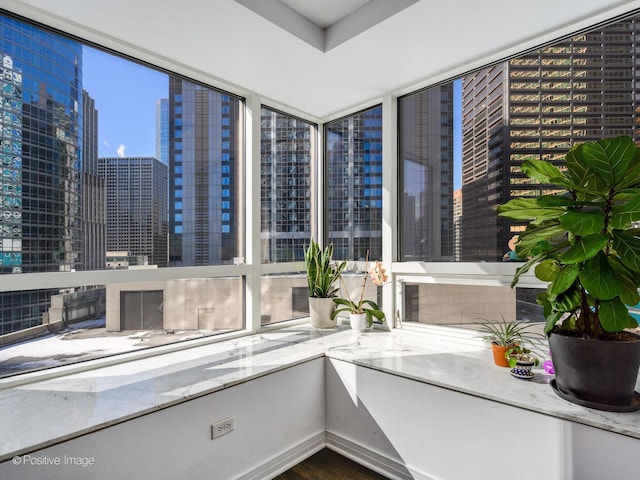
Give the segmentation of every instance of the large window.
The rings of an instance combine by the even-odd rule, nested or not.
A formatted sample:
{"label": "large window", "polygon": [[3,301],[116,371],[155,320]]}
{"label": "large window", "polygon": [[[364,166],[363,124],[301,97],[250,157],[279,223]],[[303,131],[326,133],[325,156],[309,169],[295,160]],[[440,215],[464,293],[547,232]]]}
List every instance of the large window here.
{"label": "large window", "polygon": [[370,258],[380,258],[382,253],[382,107],[376,107],[326,124],[327,188],[326,198],[327,206],[329,239],[334,245],[334,257],[339,259],[358,260],[365,260],[368,252]]}
{"label": "large window", "polygon": [[[315,203],[314,188],[316,153],[316,127],[303,120],[263,106],[261,113],[261,209],[261,263],[284,263],[304,260],[304,252],[312,235]],[[271,324],[309,315],[307,278],[296,271],[261,276],[261,325]]]}
{"label": "large window", "polygon": [[[0,334],[17,339],[60,330],[71,338],[100,340],[103,348],[87,347],[86,351],[57,354],[66,361],[110,354],[113,342],[122,344],[122,336],[139,332],[130,349],[239,329],[244,327],[243,310],[237,308],[244,300],[242,276],[214,270],[190,273],[188,279],[172,273],[157,281],[154,269],[170,267],[231,266],[243,253],[242,236],[241,191],[243,101],[234,95],[110,54],[44,28],[4,15],[0,16],[0,48],[1,68],[0,114],[2,213],[0,220],[0,272],[8,276],[40,273],[121,270],[138,271],[137,277],[96,273],[91,280],[74,274],[78,281],[46,279],[47,287],[15,291],[10,284],[0,292]],[[33,358],[47,357],[35,342]],[[5,373],[23,368],[13,365]],[[8,346],[2,355],[12,355]]]}
{"label": "large window", "polygon": [[261,237],[262,263],[294,261],[304,260],[304,248],[308,245],[312,232],[312,209],[313,205],[312,184],[312,166],[315,159],[315,126],[303,120],[263,107],[261,113]]}
{"label": "large window", "polygon": [[[496,206],[516,197],[555,193],[548,186],[531,181],[519,172],[519,166],[524,159],[543,159],[561,166],[565,154],[573,144],[609,136],[628,135],[640,141],[640,68],[635,55],[640,48],[640,18],[633,17],[587,33],[583,33],[516,58],[468,74],[442,85],[399,98],[399,156],[400,181],[399,210],[401,214],[400,259],[404,261],[443,261],[486,262],[519,261],[508,254],[523,225],[497,218]],[[504,297],[499,287],[464,287],[453,285],[432,285],[407,279],[403,295],[406,320],[430,323],[470,323],[484,316],[497,317],[541,318],[535,304],[535,293],[521,287]],[[484,299],[473,308],[465,303],[470,298]]]}

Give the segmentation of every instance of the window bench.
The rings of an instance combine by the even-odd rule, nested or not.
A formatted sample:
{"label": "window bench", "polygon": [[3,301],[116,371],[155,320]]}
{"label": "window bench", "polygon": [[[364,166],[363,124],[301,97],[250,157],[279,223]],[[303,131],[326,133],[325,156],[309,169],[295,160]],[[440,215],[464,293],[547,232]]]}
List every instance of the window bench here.
{"label": "window bench", "polygon": [[[479,341],[403,330],[356,333],[342,326],[332,331],[317,331],[304,324],[2,389],[0,393],[1,427],[0,478],[208,478],[225,480],[269,478],[326,446],[395,479],[482,479],[506,465],[524,479],[609,478],[614,467],[616,474],[639,474],[633,459],[640,449],[640,413],[610,413],[586,409],[558,398],[547,383],[552,378],[538,368],[532,381],[511,378],[507,369],[493,365],[490,349]],[[211,425],[233,416],[234,431],[212,440]]]}

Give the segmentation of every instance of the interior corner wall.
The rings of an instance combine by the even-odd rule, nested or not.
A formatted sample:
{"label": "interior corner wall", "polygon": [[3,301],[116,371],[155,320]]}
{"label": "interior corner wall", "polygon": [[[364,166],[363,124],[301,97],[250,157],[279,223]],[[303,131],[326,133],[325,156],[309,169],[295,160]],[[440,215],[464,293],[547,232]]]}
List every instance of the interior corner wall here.
{"label": "interior corner wall", "polygon": [[[252,480],[268,478],[270,469],[278,474],[324,446],[325,399],[324,392],[324,359],[317,359],[192,400],[32,453],[33,458],[59,459],[62,464],[69,458],[94,458],[94,464],[86,467],[63,465],[33,466],[25,462],[17,466],[10,461],[0,464],[0,478],[18,480],[46,479],[50,480],[123,479],[200,479],[223,480],[235,479]],[[235,430],[212,441],[211,424],[234,416]]]}
{"label": "interior corner wall", "polygon": [[[470,478],[476,480],[503,478],[506,473],[500,469],[506,467],[512,476],[525,480],[600,480],[610,477],[615,468],[615,478],[636,478],[639,472],[636,461],[640,440],[610,432],[408,379],[328,358],[325,369],[326,394],[328,399],[326,418],[326,440],[329,447],[396,479],[429,480]],[[424,361],[429,362],[429,355],[424,355]]]}

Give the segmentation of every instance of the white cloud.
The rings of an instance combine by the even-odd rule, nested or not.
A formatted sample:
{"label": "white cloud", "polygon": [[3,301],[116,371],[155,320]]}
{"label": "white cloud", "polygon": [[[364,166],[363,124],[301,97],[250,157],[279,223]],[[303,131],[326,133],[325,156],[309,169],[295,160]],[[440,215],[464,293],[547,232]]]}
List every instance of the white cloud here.
{"label": "white cloud", "polygon": [[126,146],[124,144],[120,144],[117,150],[117,153],[118,157],[122,157],[121,158],[126,156],[125,153]]}
{"label": "white cloud", "polygon": [[103,140],[103,145],[107,147],[111,148],[111,147],[110,143],[106,140]]}

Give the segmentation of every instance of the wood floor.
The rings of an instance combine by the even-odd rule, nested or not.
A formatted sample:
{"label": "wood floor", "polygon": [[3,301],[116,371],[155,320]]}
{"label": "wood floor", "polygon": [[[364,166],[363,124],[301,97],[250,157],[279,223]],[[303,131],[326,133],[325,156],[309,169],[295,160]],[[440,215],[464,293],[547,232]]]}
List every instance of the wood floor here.
{"label": "wood floor", "polygon": [[274,480],[387,480],[387,478],[360,465],[336,453],[329,449],[325,448],[291,469],[276,477]]}

